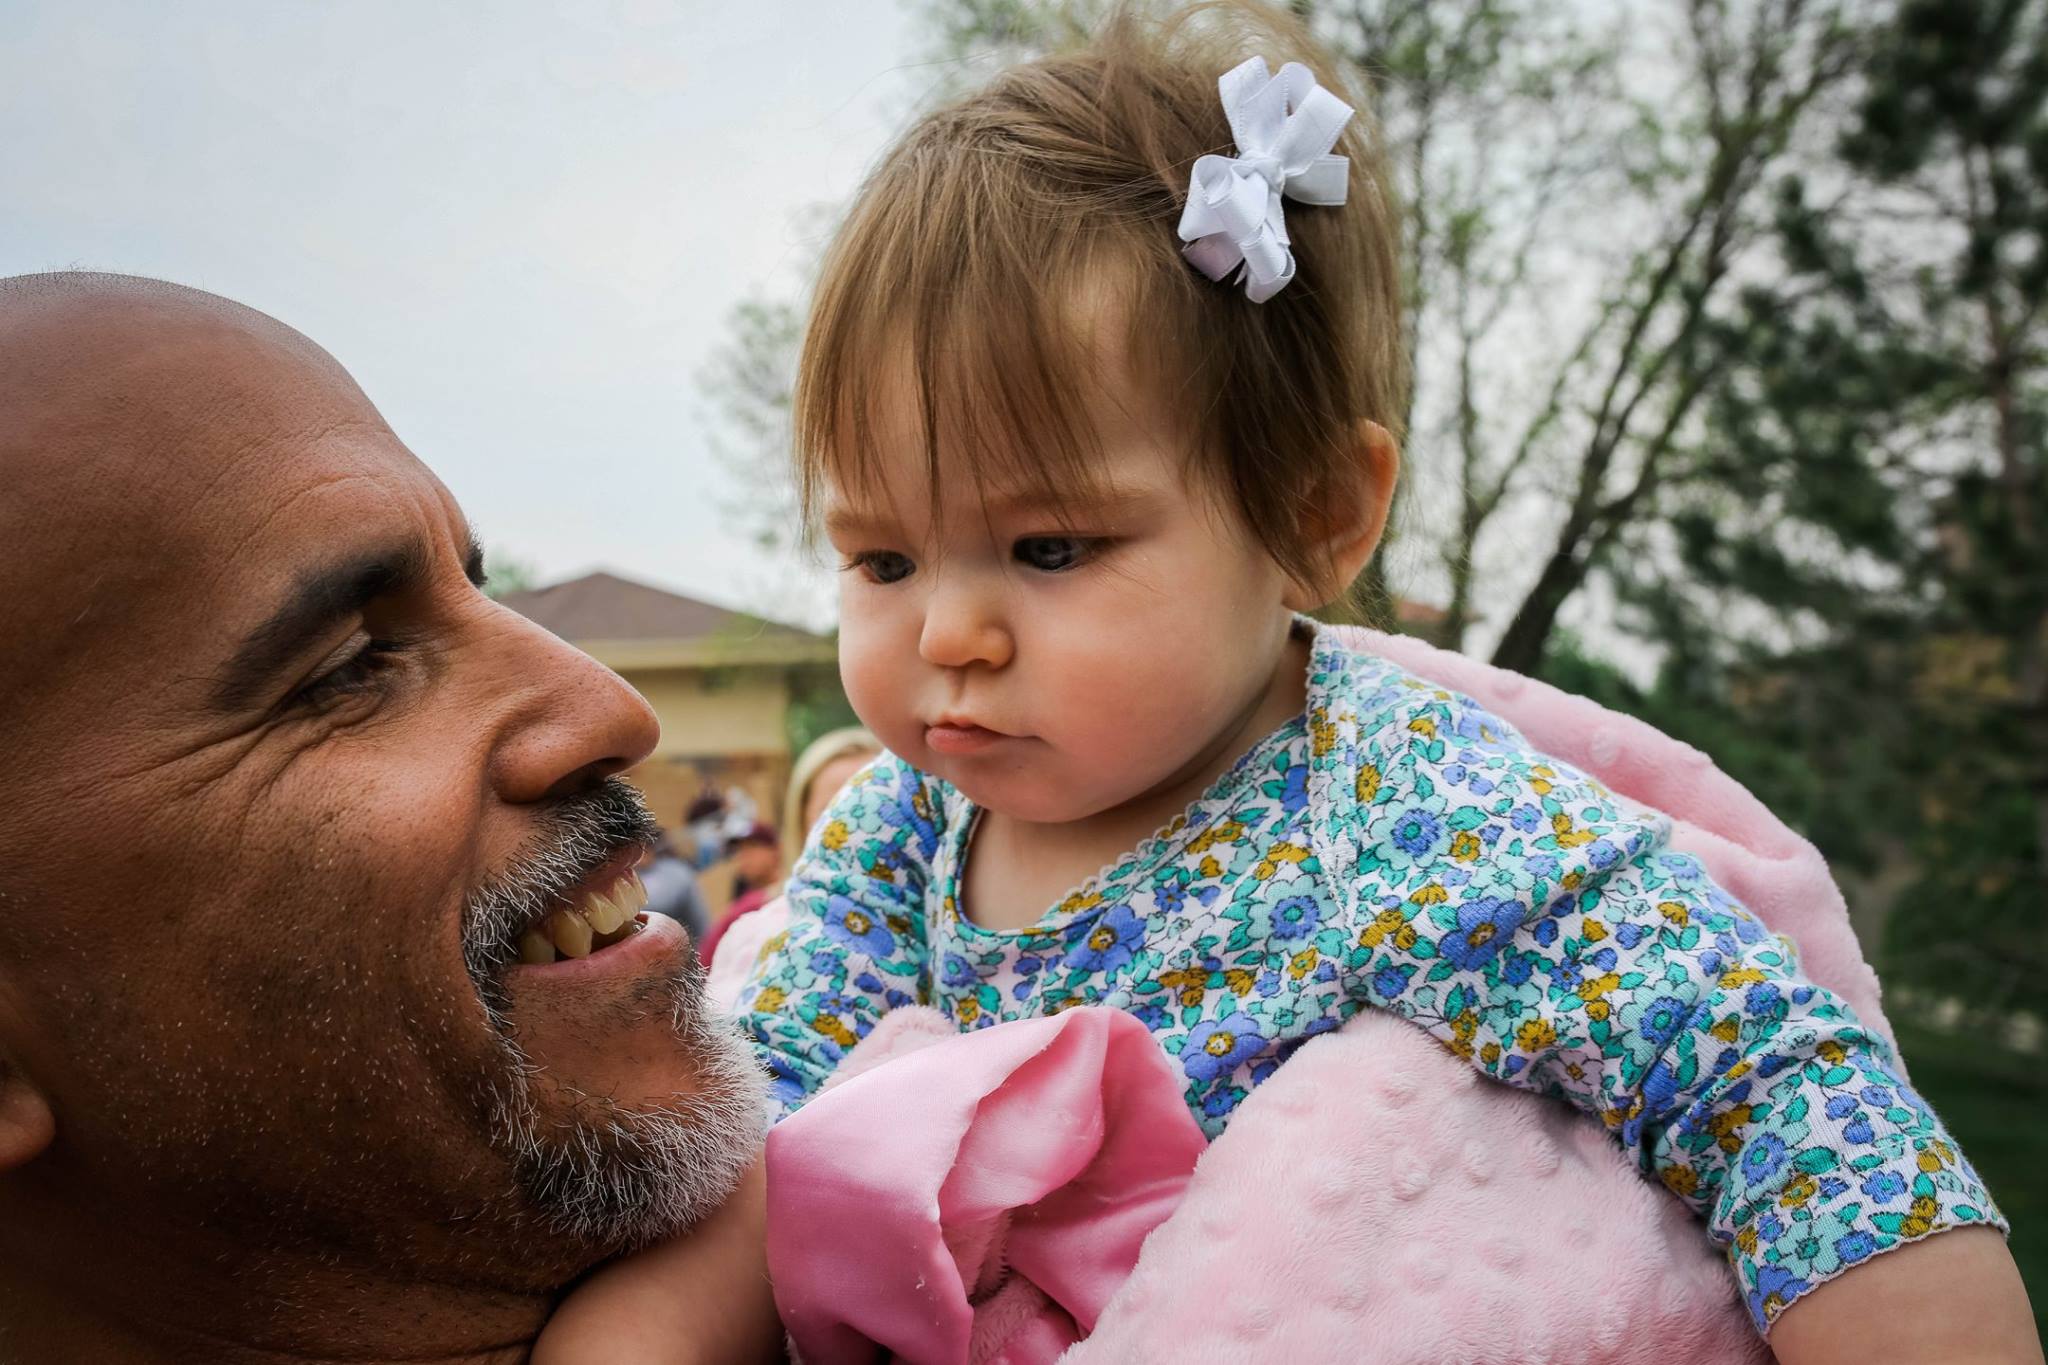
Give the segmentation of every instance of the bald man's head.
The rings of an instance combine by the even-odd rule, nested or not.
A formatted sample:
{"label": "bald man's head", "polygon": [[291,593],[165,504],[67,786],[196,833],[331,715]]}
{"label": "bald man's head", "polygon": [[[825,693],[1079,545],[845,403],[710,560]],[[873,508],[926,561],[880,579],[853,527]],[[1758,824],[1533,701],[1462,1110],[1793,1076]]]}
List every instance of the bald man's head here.
{"label": "bald man's head", "polygon": [[[0,386],[0,404],[12,405],[32,395],[35,386],[51,386],[50,398],[70,402],[93,390],[103,395],[122,389],[125,360],[168,351],[209,338],[217,342],[236,336],[251,346],[245,357],[265,351],[289,368],[294,366],[354,395],[354,405],[375,412],[335,360],[303,335],[264,314],[223,297],[165,281],[111,273],[63,271],[0,278]],[[210,359],[204,353],[178,357],[202,366]],[[111,363],[120,368],[97,371],[86,367]]]}
{"label": "bald man's head", "polygon": [[598,664],[483,596],[479,558],[460,509],[330,357],[287,326],[220,297],[127,276],[55,275],[0,281],[0,743],[8,786],[0,805],[0,1285],[0,1346],[25,1358],[223,1357],[206,1342],[259,1340],[364,1357],[424,1356],[463,1345],[450,1297],[502,1344],[539,1324],[550,1291],[612,1249],[675,1230],[724,1197],[759,1135],[753,1077],[738,1043],[706,1020],[694,952],[665,919],[573,963],[519,966],[520,931],[618,892],[652,825],[618,772],[648,754],[656,735],[646,704]]}
{"label": "bald man's head", "polygon": [[[0,609],[14,645],[0,660],[0,717],[70,676],[59,656],[83,643],[67,627],[83,617],[116,613],[145,633],[149,624],[135,615],[169,556],[203,562],[202,544],[219,530],[214,517],[235,502],[214,496],[250,473],[248,462],[283,458],[297,444],[346,427],[381,435],[392,454],[403,453],[373,407],[337,362],[306,338],[265,315],[214,295],[159,281],[119,275],[66,272],[0,279],[0,487],[0,546]],[[50,565],[90,565],[88,573],[52,575]]]}

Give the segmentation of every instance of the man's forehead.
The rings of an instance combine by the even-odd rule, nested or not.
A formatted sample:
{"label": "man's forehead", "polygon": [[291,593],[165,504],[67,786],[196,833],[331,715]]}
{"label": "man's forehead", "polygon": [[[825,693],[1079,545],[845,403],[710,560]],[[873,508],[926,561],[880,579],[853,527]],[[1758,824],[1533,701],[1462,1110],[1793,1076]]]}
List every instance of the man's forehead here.
{"label": "man's forehead", "polygon": [[9,308],[0,294],[0,473],[9,488],[0,523],[0,627],[28,648],[14,652],[14,668],[50,677],[151,649],[189,652],[195,639],[252,608],[248,599],[367,545],[461,536],[460,517],[436,480],[405,450],[339,366],[294,332],[245,309],[153,297],[75,300],[67,308]]}
{"label": "man's forehead", "polygon": [[338,365],[311,343],[268,317],[218,301],[202,304],[147,295],[11,302],[0,292],[0,457],[17,485],[33,497],[35,484],[118,474],[131,481],[211,483],[223,461],[250,447],[341,424],[381,422],[375,410]]}

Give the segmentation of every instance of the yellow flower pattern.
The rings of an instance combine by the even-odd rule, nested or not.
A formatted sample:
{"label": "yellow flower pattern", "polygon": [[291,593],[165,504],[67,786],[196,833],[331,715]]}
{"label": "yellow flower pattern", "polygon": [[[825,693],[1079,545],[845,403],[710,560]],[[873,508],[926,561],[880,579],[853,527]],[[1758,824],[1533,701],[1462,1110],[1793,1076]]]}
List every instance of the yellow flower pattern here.
{"label": "yellow flower pattern", "polygon": [[928,1000],[966,1030],[1089,1004],[1121,1008],[1143,1021],[1186,1079],[1186,1101],[1207,1133],[1221,1133],[1240,1101],[1302,1045],[1367,1007],[1400,1014],[1491,1078],[1567,1100],[1604,1128],[1651,1180],[1692,1208],[1731,1255],[1747,1305],[1760,1327],[1818,1283],[1883,1250],[1954,1225],[2002,1222],[1973,1169],[1846,1005],[1802,976],[1792,949],[1668,844],[1668,824],[1528,745],[1478,704],[1319,638],[1304,713],[1263,740],[1169,826],[1016,932],[981,929],[958,908],[973,807],[950,786],[886,756],[838,799],[789,881],[792,926],[757,965],[740,1005],[785,1111],[806,1100],[883,1011]]}

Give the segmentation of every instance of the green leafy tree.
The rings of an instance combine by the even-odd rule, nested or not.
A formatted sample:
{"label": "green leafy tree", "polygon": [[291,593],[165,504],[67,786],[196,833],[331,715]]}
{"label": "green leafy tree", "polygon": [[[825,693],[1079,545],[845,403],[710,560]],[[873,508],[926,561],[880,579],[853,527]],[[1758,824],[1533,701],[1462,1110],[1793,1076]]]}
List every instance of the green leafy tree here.
{"label": "green leafy tree", "polygon": [[[1407,416],[1412,477],[1387,545],[1367,570],[1364,598],[1385,605],[1393,588],[1446,600],[1437,638],[1462,646],[1490,602],[1509,603],[1495,661],[1535,672],[1565,604],[1610,563],[1630,527],[1657,518],[1676,450],[1715,379],[1718,351],[1704,344],[1769,229],[1768,174],[1792,153],[1810,113],[1842,77],[1852,54],[1843,5],[1832,0],[1674,0],[1647,6],[1559,6],[1503,0],[1298,0],[1289,7],[1354,68],[1372,99],[1402,200],[1413,405]],[[940,57],[1009,60],[1088,31],[1106,7],[1102,0],[930,0],[923,9]],[[1525,546],[1548,539],[1551,548],[1531,561]]]}
{"label": "green leafy tree", "polygon": [[1682,22],[1660,93],[1638,92],[1639,124],[1619,157],[1643,187],[1641,197],[1600,206],[1645,224],[1624,238],[1593,318],[1548,369],[1547,395],[1510,446],[1519,460],[1532,445],[1561,447],[1549,486],[1550,544],[1493,652],[1496,664],[1535,673],[1566,604],[1595,575],[1632,571],[1615,556],[1634,529],[1660,521],[1667,496],[1686,473],[1679,455],[1732,350],[1723,344],[1743,275],[1769,269],[1770,198],[1762,189],[1795,152],[1813,114],[1836,88],[1854,59],[1853,28],[1844,6],[1803,0],[1761,0],[1748,4],[1692,0],[1665,10]]}
{"label": "green leafy tree", "polygon": [[801,527],[790,464],[792,391],[803,322],[801,305],[793,300],[754,296],[738,304],[727,318],[728,334],[698,378],[698,387],[718,417],[713,429],[713,451],[740,491],[729,509],[756,544],[770,552],[792,552],[801,541]]}
{"label": "green leafy tree", "polygon": [[1431,585],[1401,577],[1441,580],[1447,607],[1432,633],[1443,643],[1462,645],[1477,613],[1481,537],[1528,482],[1529,467],[1549,424],[1525,419],[1523,437],[1510,448],[1502,429],[1526,394],[1492,382],[1510,355],[1525,353],[1536,315],[1559,315],[1560,277],[1571,272],[1574,250],[1563,248],[1573,209],[1615,189],[1614,144],[1625,135],[1628,117],[1617,74],[1620,45],[1614,33],[1590,27],[1573,8],[1488,1],[1381,0],[1348,6],[1301,2],[1293,8],[1359,72],[1385,140],[1402,212],[1406,347],[1414,383],[1401,423],[1416,456],[1387,536],[1365,573],[1363,600],[1385,604],[1395,590],[1430,593]]}
{"label": "green leafy tree", "polygon": [[486,554],[485,562],[487,574],[486,594],[494,599],[516,592],[523,591],[539,586],[537,570],[531,562],[511,553],[494,551]]}
{"label": "green leafy tree", "polygon": [[1723,370],[1704,429],[1680,450],[1691,477],[1667,520],[1624,541],[1636,563],[1676,562],[1678,571],[1632,584],[1628,605],[1673,652],[1644,707],[1654,719],[1713,744],[1725,764],[1811,833],[1835,862],[1863,878],[1864,899],[1892,905],[1884,942],[1890,979],[1965,1002],[1993,1022],[2022,1007],[2048,1015],[2048,945],[2038,920],[2048,889],[2048,480],[2044,302],[2048,286],[2048,5],[2041,0],[1906,0],[1867,33],[1853,112],[1828,162],[1776,189],[1780,275],[1745,291],[1742,310],[1706,340]]}

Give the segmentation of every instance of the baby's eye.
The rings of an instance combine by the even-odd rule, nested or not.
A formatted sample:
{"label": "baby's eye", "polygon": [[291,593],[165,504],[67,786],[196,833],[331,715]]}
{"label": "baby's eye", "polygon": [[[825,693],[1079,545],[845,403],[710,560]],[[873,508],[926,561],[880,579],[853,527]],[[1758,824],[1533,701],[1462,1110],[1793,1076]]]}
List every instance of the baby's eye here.
{"label": "baby's eye", "polygon": [[881,584],[895,583],[910,576],[916,566],[906,555],[891,551],[864,551],[850,555],[845,562],[845,569],[860,569],[874,582]]}
{"label": "baby's eye", "polygon": [[1095,551],[1095,542],[1072,536],[1036,536],[1019,539],[1013,546],[1013,557],[1020,563],[1042,572],[1062,572],[1085,562]]}

